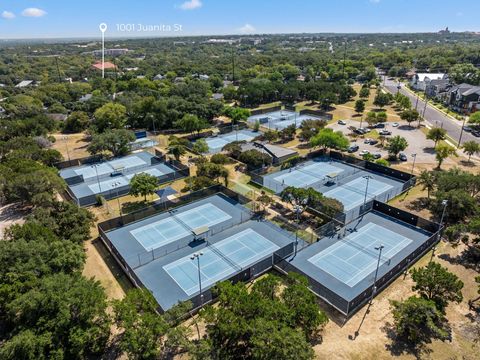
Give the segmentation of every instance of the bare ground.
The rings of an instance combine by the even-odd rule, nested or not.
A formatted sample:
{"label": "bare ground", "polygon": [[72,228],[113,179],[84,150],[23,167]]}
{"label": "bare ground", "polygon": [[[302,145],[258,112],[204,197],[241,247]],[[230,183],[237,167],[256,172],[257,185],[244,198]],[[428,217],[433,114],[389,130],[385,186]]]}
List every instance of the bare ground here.
{"label": "bare ground", "polygon": [[22,224],[26,215],[28,215],[28,211],[22,208],[17,204],[8,204],[0,207],[0,239],[2,239],[6,229],[15,224]]}

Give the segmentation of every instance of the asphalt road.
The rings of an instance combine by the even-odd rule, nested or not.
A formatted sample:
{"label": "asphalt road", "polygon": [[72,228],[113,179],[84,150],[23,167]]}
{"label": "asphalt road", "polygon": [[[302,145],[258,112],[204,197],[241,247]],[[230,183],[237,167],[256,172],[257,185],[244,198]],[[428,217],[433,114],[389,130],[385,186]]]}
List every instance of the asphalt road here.
{"label": "asphalt road", "polygon": [[[427,104],[425,111],[425,122],[434,127],[441,127],[445,129],[450,137],[453,139],[453,144],[457,145],[460,137],[462,126],[462,122],[453,119],[439,111],[435,108]],[[385,89],[392,93],[396,94],[398,90],[397,85],[398,83],[394,80],[388,80],[388,77],[385,81]],[[414,107],[417,102],[417,96],[414,95],[409,91],[404,88],[406,84],[402,84],[399,92],[409,97]],[[470,134],[464,131],[462,136],[461,143],[472,140],[479,142],[480,138],[477,138]],[[417,109],[420,114],[424,112],[425,102],[419,97],[418,102]]]}

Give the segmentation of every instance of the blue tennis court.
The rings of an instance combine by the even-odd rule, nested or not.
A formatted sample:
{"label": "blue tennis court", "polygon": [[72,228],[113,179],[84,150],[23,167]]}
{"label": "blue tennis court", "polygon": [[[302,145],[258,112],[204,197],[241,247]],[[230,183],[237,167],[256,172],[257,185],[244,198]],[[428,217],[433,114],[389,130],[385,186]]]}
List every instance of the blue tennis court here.
{"label": "blue tennis court", "polygon": [[326,175],[337,176],[345,170],[343,169],[325,162],[315,162],[313,163],[306,163],[306,165],[293,168],[288,171],[283,173],[280,175],[273,178],[273,180],[285,186],[291,186],[304,188],[312,185],[316,183],[326,181]]}
{"label": "blue tennis court", "polygon": [[150,165],[144,160],[140,157],[136,155],[132,155],[121,158],[105,162],[91,165],[87,165],[74,170],[77,175],[82,175],[85,180],[99,176],[110,174],[115,171],[119,169],[128,170],[134,168],[145,167]]}
{"label": "blue tennis court", "polygon": [[380,225],[373,223],[369,223],[355,232],[348,235],[340,241],[335,243],[324,250],[308,259],[308,261],[320,269],[326,272],[348,286],[352,287],[362,280],[369,274],[375,271],[378,259],[378,252],[375,248],[383,245],[382,257],[380,261],[380,266],[388,262],[398,253],[414,241],[392,231]]}
{"label": "blue tennis court", "polygon": [[208,145],[209,149],[209,153],[216,153],[221,151],[224,146],[232,142],[239,141],[244,141],[248,142],[253,140],[253,139],[261,134],[260,132],[255,132],[248,130],[243,129],[225,134],[220,135],[213,137],[206,138],[205,140]]}
{"label": "blue tennis court", "polygon": [[[200,270],[202,286],[204,288],[208,287],[249,265],[257,261],[279,249],[278,246],[251,228],[246,229],[219,242],[209,246],[204,249],[200,258]],[[187,295],[191,295],[199,291],[198,268],[198,264],[196,259],[192,260],[190,254],[162,267],[169,275]]]}
{"label": "blue tennis court", "polygon": [[[324,193],[326,197],[334,198],[340,201],[344,206],[344,210],[348,211],[362,204],[365,199],[365,192],[367,184],[367,179],[363,177],[359,177],[347,183],[346,183]],[[393,188],[393,186],[378,180],[370,178],[368,184],[367,201],[368,201],[388,191]]]}
{"label": "blue tennis court", "polygon": [[232,219],[232,217],[211,203],[207,203],[182,212],[171,212],[170,217],[135,229],[130,232],[133,237],[148,251],[155,249],[191,235],[193,230],[202,227],[209,227],[223,222]]}

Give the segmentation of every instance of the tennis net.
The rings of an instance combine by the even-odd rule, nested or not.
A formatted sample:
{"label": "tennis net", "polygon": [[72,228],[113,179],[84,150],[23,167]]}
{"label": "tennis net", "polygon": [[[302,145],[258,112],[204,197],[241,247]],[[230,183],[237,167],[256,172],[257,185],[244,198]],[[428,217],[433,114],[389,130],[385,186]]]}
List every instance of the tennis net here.
{"label": "tennis net", "polygon": [[219,256],[223,259],[235,269],[240,272],[243,268],[234,262],[228,257],[224,254],[214,245],[208,242],[207,241],[208,248]]}

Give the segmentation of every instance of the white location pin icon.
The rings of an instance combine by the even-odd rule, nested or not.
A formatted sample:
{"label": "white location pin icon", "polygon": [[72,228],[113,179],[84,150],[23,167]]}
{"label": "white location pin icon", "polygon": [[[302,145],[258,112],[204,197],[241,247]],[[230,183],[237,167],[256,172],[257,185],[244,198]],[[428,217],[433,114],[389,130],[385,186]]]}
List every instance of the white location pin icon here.
{"label": "white location pin icon", "polygon": [[105,33],[107,29],[107,24],[105,23],[101,23],[99,26],[100,31],[103,33]]}

